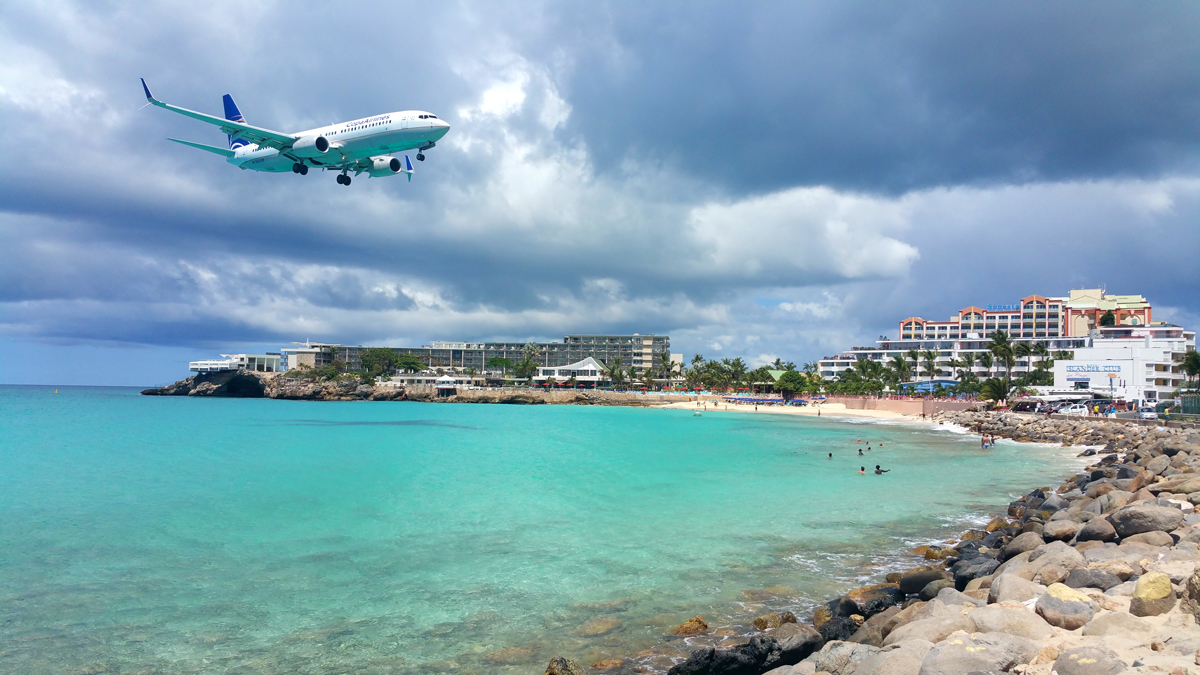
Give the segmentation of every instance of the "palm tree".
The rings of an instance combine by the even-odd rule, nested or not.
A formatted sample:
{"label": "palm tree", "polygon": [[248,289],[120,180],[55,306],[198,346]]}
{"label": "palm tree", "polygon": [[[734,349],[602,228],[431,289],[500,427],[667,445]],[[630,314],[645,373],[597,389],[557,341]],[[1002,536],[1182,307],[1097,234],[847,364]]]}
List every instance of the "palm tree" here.
{"label": "palm tree", "polygon": [[994,362],[993,355],[989,352],[984,352],[978,356],[979,365],[985,368],[985,377],[990,377]]}
{"label": "palm tree", "polygon": [[1013,346],[1007,333],[1001,330],[997,330],[990,335],[992,343],[989,348],[991,352],[995,357],[997,362],[1004,365],[1005,369],[1005,381],[1006,385],[1010,383],[1011,379],[1011,371],[1015,363],[1015,355]]}
{"label": "palm tree", "polygon": [[[819,366],[817,361],[805,362],[802,368],[804,373],[812,375],[818,373]],[[788,362],[785,366],[784,370],[795,370],[795,363]]]}
{"label": "palm tree", "polygon": [[1032,373],[1032,357],[1035,351],[1033,346],[1027,343],[1020,343],[1015,345],[1014,353],[1017,358],[1022,358],[1026,359],[1026,374]]}
{"label": "palm tree", "polygon": [[973,370],[975,366],[976,358],[974,354],[970,352],[963,352],[960,356],[960,360],[967,373],[974,377]]}
{"label": "palm tree", "polygon": [[894,372],[896,377],[900,383],[907,382],[911,376],[912,370],[908,363],[902,356],[897,355],[892,357],[890,364],[890,369]]}
{"label": "palm tree", "polygon": [[1186,352],[1180,360],[1180,366],[1191,384],[1191,388],[1196,388],[1196,379],[1200,372],[1200,352],[1192,350]]}
{"label": "palm tree", "polygon": [[939,370],[937,364],[938,353],[936,351],[927,349],[920,353],[925,365],[925,372],[929,375],[931,383],[935,375],[939,374]]}
{"label": "palm tree", "polygon": [[735,387],[743,382],[747,369],[747,364],[739,357],[731,360],[725,359],[723,361],[729,370],[731,380]]}
{"label": "palm tree", "polygon": [[619,357],[613,357],[609,362],[604,364],[604,370],[612,382],[615,388],[624,382],[625,374],[623,366],[623,360]]}
{"label": "palm tree", "polygon": [[566,383],[573,388],[576,388],[578,383],[577,377],[573,375],[567,379]]}
{"label": "palm tree", "polygon": [[921,351],[915,348],[907,350],[906,355],[907,359],[911,361],[914,371],[919,369],[921,358]]}
{"label": "palm tree", "polygon": [[984,381],[981,385],[980,396],[986,400],[1001,401],[1006,400],[1009,394],[1009,385],[1007,381],[999,378],[991,378]]}

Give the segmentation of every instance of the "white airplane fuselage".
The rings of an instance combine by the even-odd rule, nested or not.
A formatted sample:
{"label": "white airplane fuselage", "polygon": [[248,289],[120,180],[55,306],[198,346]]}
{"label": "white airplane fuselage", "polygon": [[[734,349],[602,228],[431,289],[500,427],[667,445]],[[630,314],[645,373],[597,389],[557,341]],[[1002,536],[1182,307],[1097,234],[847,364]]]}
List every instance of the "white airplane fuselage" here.
{"label": "white airplane fuselage", "polygon": [[[449,132],[449,124],[428,112],[411,110],[390,113],[303,131],[296,134],[302,137],[324,139],[328,144],[327,151],[303,158],[304,163],[314,167],[334,167],[343,163],[393,153],[420,149],[438,141]],[[276,148],[247,144],[237,148],[226,161],[243,169],[268,172],[292,172],[296,161]]]}

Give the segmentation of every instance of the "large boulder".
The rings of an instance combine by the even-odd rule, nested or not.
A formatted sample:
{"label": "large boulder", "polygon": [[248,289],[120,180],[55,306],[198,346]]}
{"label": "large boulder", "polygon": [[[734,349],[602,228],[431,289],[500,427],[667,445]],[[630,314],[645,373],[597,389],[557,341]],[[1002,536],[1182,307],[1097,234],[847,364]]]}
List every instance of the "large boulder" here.
{"label": "large boulder", "polygon": [[929,583],[933,581],[949,578],[949,576],[944,569],[938,568],[921,568],[908,572],[902,576],[898,585],[898,589],[906,595],[910,595],[918,593]]}
{"label": "large boulder", "polygon": [[843,616],[836,616],[822,623],[817,629],[825,641],[849,641],[854,634],[858,631],[860,624],[851,618]]}
{"label": "large boulder", "polygon": [[923,660],[926,655],[933,647],[933,643],[922,640],[909,640],[888,646],[862,660],[855,669],[854,675],[916,675],[919,671]]}
{"label": "large boulder", "polygon": [[1048,639],[1054,635],[1054,630],[1041,616],[1029,610],[993,605],[973,611],[968,617],[975,623],[975,632],[986,633],[999,632],[1036,640]]}
{"label": "large boulder", "polygon": [[1030,552],[1029,563],[1039,569],[1043,566],[1053,564],[1068,570],[1085,565],[1084,556],[1070,545],[1062,541],[1053,541],[1038,547]]}
{"label": "large boulder", "polygon": [[699,635],[706,633],[709,629],[708,624],[698,615],[688,620],[679,626],[674,632],[676,636],[687,637]]}
{"label": "large boulder", "polygon": [[807,660],[815,666],[816,672],[826,672],[832,675],[850,675],[856,672],[859,663],[880,651],[879,647],[855,643],[835,641],[827,643],[817,652],[810,656]]}
{"label": "large boulder", "polygon": [[1096,517],[1086,523],[1078,532],[1076,536],[1076,541],[1080,542],[1091,541],[1099,541],[1104,542],[1115,541],[1118,537],[1118,533],[1112,524],[1106,518]]}
{"label": "large boulder", "polygon": [[1115,530],[1119,536],[1126,537],[1146,532],[1157,531],[1169,532],[1177,528],[1184,518],[1181,509],[1153,504],[1139,504],[1124,507],[1112,513],[1109,517]]}
{"label": "large boulder", "polygon": [[918,594],[918,599],[927,601],[937,597],[940,591],[946,588],[954,589],[954,582],[950,579],[939,579],[934,581],[929,582]]}
{"label": "large boulder", "polygon": [[1081,525],[1071,520],[1056,520],[1047,523],[1043,526],[1042,533],[1043,540],[1047,542],[1056,541],[1068,541],[1074,537]]}
{"label": "large boulder", "polygon": [[1150,572],[1139,577],[1135,585],[1133,597],[1130,606],[1130,613],[1136,616],[1154,616],[1162,614],[1170,610],[1175,604],[1176,596],[1169,576],[1160,572]]}
{"label": "large boulder", "polygon": [[1155,530],[1129,536],[1122,539],[1122,544],[1133,543],[1142,543],[1150,546],[1165,547],[1170,547],[1175,545],[1175,540],[1171,535],[1164,531]]}
{"label": "large boulder", "polygon": [[923,660],[919,675],[961,675],[974,672],[992,673],[1010,671],[1014,666],[1028,663],[1038,655],[1039,646],[1028,638],[1002,633],[984,633],[973,636],[965,634],[952,637],[934,645]]}
{"label": "large boulder", "polygon": [[991,575],[1000,564],[998,560],[988,557],[980,557],[965,561],[960,561],[954,565],[954,578],[956,590],[963,591],[968,583],[975,578]]}
{"label": "large boulder", "polygon": [[1044,587],[1014,574],[1008,574],[993,578],[988,595],[989,604],[1001,602],[1023,602],[1037,597],[1044,592]]}
{"label": "large boulder", "polygon": [[1063,583],[1067,586],[1073,588],[1096,588],[1107,591],[1123,582],[1114,572],[1103,569],[1075,568],[1069,575]]}
{"label": "large boulder", "polygon": [[1112,652],[1103,648],[1094,646],[1085,646],[1072,649],[1062,653],[1054,662],[1052,671],[1058,675],[1115,675],[1125,670],[1128,666]]}
{"label": "large boulder", "polygon": [[845,594],[857,608],[854,613],[868,618],[904,601],[906,595],[896,583],[885,583],[855,589]]}
{"label": "large boulder", "polygon": [[1019,535],[1003,546],[1002,551],[1002,558],[1006,560],[1021,553],[1031,551],[1044,543],[1042,535],[1034,532],[1026,532]]}
{"label": "large boulder", "polygon": [[1076,590],[1062,584],[1051,584],[1045,594],[1036,601],[1035,609],[1050,625],[1068,630],[1074,630],[1081,627],[1092,619],[1098,607],[1088,596]]}
{"label": "large boulder", "polygon": [[867,644],[878,647],[883,647],[884,629],[894,617],[902,611],[900,607],[894,606],[866,620],[863,624],[851,637],[848,641],[863,644]]}
{"label": "large boulder", "polygon": [[757,675],[773,668],[787,664],[780,662],[782,652],[778,643],[774,638],[760,634],[752,637],[748,643],[725,649],[706,647],[693,651],[688,659],[675,665],[668,671],[668,675]]}
{"label": "large boulder", "polygon": [[955,612],[945,616],[914,621],[898,627],[888,633],[884,640],[884,646],[898,643],[906,640],[917,639],[938,643],[956,631],[974,631],[974,623],[960,611]]}
{"label": "large boulder", "polygon": [[780,653],[778,659],[779,665],[791,665],[799,662],[821,648],[824,644],[824,640],[820,633],[810,624],[785,623],[769,633],[778,642]]}

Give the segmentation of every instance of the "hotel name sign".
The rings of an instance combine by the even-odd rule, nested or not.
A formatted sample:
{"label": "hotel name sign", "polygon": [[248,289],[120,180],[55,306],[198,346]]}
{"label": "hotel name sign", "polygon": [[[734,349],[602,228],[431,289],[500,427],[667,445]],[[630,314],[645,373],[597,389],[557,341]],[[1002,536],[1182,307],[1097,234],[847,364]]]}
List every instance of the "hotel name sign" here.
{"label": "hotel name sign", "polygon": [[1010,304],[991,304],[987,305],[987,311],[1019,311],[1021,308],[1020,303],[1014,303]]}
{"label": "hotel name sign", "polygon": [[1082,365],[1066,365],[1065,369],[1067,373],[1120,373],[1122,369],[1120,365],[1107,365],[1086,364]]}

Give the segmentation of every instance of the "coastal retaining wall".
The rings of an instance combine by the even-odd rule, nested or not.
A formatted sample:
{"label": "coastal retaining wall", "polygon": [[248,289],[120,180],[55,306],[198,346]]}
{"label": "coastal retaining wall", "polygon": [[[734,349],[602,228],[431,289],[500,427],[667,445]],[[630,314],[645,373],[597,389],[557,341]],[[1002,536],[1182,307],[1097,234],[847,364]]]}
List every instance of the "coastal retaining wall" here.
{"label": "coastal retaining wall", "polygon": [[924,414],[931,415],[938,412],[967,410],[980,405],[978,401],[955,401],[912,399],[884,399],[845,397],[828,397],[825,402],[843,404],[847,409],[858,410],[878,410],[916,416]]}
{"label": "coastal retaining wall", "polygon": [[[534,402],[550,404],[595,404],[644,405],[649,406],[695,400],[693,396],[673,394],[644,394],[629,392],[618,392],[589,389],[566,389],[546,391],[534,388],[505,388],[471,389],[459,388],[455,396],[442,399],[457,402],[470,402],[491,403],[511,397],[527,398]],[[422,385],[406,385],[406,389],[410,398],[437,399],[437,391],[434,386]]]}

